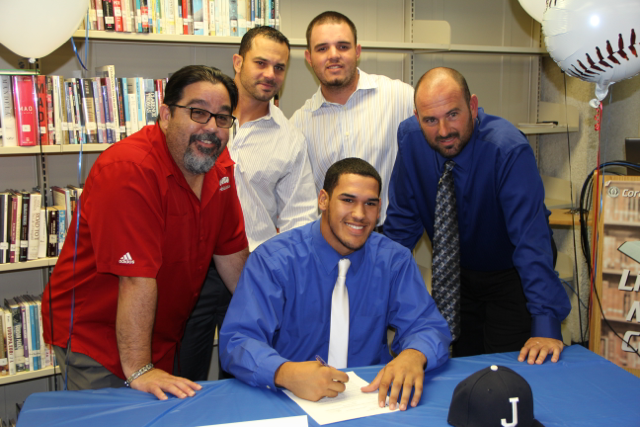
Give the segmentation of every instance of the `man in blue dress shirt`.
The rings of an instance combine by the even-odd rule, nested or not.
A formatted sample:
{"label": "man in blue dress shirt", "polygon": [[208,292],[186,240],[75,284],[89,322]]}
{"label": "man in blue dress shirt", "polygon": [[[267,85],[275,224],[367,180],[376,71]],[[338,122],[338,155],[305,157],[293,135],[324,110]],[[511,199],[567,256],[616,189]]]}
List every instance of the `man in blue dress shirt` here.
{"label": "man in blue dress shirt", "polygon": [[438,183],[446,161],[452,159],[460,242],[461,286],[460,335],[452,347],[453,356],[459,356],[520,350],[519,361],[541,364],[550,353],[552,362],[558,361],[563,347],[560,325],[571,309],[567,295],[554,271],[551,233],[548,223],[549,212],[544,205],[544,190],[532,150],[523,134],[504,119],[484,113],[475,95],[471,95],[464,77],[456,71],[448,68],[435,68],[424,74],[417,85],[415,95],[415,116],[402,122],[398,131],[399,151],[390,182],[390,202],[384,227],[384,234],[409,249],[413,249],[425,230],[433,240],[435,203]]}
{"label": "man in blue dress shirt", "polygon": [[[261,245],[253,252],[245,266],[220,333],[220,355],[223,368],[250,385],[269,388],[284,387],[300,397],[314,401],[326,396],[334,397],[344,390],[348,377],[345,373],[316,361],[316,354],[327,360],[330,332],[332,295],[338,274],[338,262],[343,258],[350,259],[351,265],[346,275],[349,303],[348,367],[386,364],[371,384],[362,389],[366,392],[378,391],[379,404],[383,407],[389,388],[389,408],[406,410],[413,387],[415,392],[410,404],[415,407],[420,399],[425,370],[430,370],[446,362],[451,337],[446,323],[428,293],[418,268],[408,249],[373,231],[380,213],[381,178],[373,167],[361,159],[347,158],[329,167],[318,201],[322,216],[318,221],[276,236]],[[397,328],[391,349],[398,356],[392,360],[387,342],[387,326]]]}

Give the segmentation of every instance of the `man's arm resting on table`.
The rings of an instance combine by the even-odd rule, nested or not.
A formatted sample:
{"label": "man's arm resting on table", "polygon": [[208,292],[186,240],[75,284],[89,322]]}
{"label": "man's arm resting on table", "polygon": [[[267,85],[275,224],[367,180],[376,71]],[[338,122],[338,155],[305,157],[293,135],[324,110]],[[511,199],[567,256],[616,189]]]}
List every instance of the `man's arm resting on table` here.
{"label": "man's arm resting on table", "polygon": [[213,255],[213,259],[215,264],[216,269],[228,290],[233,294],[235,290],[241,273],[245,263],[250,253],[248,247],[234,254],[226,255]]}
{"label": "man's arm resting on table", "polygon": [[335,397],[340,393],[345,391],[346,387],[344,383],[348,382],[349,378],[347,374],[332,367],[326,366],[319,362],[315,361],[309,361],[307,362],[286,362],[277,369],[274,378],[274,382],[277,386],[286,388],[297,396],[301,398],[313,401],[317,401],[326,396],[331,397]]}
{"label": "man's arm resting on table", "polygon": [[416,389],[410,406],[415,407],[419,403],[423,388],[424,374],[424,370],[427,364],[427,358],[422,352],[412,349],[405,349],[393,360],[386,365],[377,375],[369,385],[361,388],[362,392],[371,392],[378,390],[379,407],[384,407],[386,402],[387,392],[391,386],[391,391],[389,395],[389,409],[394,410],[396,406],[401,389],[402,391],[402,397],[399,404],[399,409],[403,411],[407,409],[408,404],[412,389]]}
{"label": "man's arm resting on table", "polygon": [[[126,378],[130,376],[152,360],[151,342],[157,302],[157,290],[156,279],[150,278],[124,277],[120,276],[116,323],[116,334],[119,353],[123,370]],[[200,390],[201,386],[184,378],[176,377],[160,369],[152,369],[132,381],[130,385],[134,389],[154,394],[158,399],[163,400],[167,399],[165,392],[169,392],[180,398],[194,395],[196,390]]]}
{"label": "man's arm resting on table", "polygon": [[563,341],[552,338],[538,337],[531,337],[525,344],[521,350],[518,359],[521,362],[527,360],[528,364],[542,364],[548,355],[552,353],[551,361],[556,363],[559,359],[564,346]]}

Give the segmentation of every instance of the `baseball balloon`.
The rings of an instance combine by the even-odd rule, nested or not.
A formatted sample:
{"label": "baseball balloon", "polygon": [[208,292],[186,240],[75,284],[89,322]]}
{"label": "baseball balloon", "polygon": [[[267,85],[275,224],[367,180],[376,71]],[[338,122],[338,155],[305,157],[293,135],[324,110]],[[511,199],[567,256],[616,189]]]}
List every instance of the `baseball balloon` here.
{"label": "baseball balloon", "polygon": [[596,83],[596,98],[601,102],[608,93],[609,86],[618,81],[632,77],[640,72],[640,48],[636,27],[640,30],[640,0],[547,0],[547,8],[544,13],[542,25],[547,49],[557,64],[568,74],[586,81]]}
{"label": "baseball balloon", "polygon": [[543,18],[543,14],[546,8],[547,0],[518,0],[523,9],[534,19],[538,22],[542,23]]}

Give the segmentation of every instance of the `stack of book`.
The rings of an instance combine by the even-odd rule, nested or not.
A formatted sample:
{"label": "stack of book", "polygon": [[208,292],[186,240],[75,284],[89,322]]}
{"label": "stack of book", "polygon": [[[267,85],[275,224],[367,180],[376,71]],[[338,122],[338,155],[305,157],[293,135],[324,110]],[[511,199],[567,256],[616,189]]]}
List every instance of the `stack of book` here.
{"label": "stack of book", "polygon": [[89,30],[179,35],[235,36],[242,37],[248,29],[261,26],[280,28],[279,7],[280,0],[90,0]]}
{"label": "stack of book", "polygon": [[0,376],[14,375],[20,373],[39,370],[56,365],[55,355],[51,346],[44,342],[41,313],[41,296],[23,295],[4,300],[4,307],[0,307],[0,324],[2,328],[2,338],[0,342]]}
{"label": "stack of book", "polygon": [[0,147],[64,144],[97,143],[114,143],[136,132],[146,125],[155,123],[163,97],[166,79],[116,78],[114,65],[96,68],[96,78],[68,78],[52,75],[22,75],[0,74]]}
{"label": "stack of book", "polygon": [[42,207],[42,194],[38,191],[23,191],[7,190],[0,193],[0,264],[25,262],[43,258],[58,256],[63,246],[76,204],[82,192],[82,188],[70,185],[66,187],[55,186],[51,188],[54,206]]}

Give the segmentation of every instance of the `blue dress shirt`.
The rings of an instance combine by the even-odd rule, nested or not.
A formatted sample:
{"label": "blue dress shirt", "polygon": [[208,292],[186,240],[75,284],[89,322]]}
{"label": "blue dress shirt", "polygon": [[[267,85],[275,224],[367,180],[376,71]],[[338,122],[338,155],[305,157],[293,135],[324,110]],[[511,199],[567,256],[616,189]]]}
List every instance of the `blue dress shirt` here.
{"label": "blue dress shirt", "polygon": [[[544,207],[544,190],[532,150],[523,134],[507,121],[499,117],[486,114],[479,108],[472,138],[460,153],[453,158],[456,165],[453,169],[459,226],[461,255],[461,267],[473,271],[498,271],[516,268],[520,276],[529,311],[532,316],[532,336],[562,339],[559,326],[571,309],[570,302],[554,270],[550,230],[547,219],[550,212]],[[437,185],[447,159],[431,148],[425,139],[415,116],[401,123],[398,132],[399,151],[390,181],[390,202],[384,227],[385,235],[412,250],[425,230],[432,240]]]}
{"label": "blue dress shirt", "polygon": [[[310,361],[318,354],[327,361],[330,330],[330,319],[332,292],[338,275],[338,262],[342,257],[326,241],[321,233],[319,220],[310,224],[278,235],[259,246],[249,257],[240,278],[220,332],[220,355],[223,368],[248,384],[262,387],[275,388],[274,377],[276,370],[287,361]],[[421,275],[409,250],[381,235],[372,233],[363,248],[347,256],[352,261],[345,280],[349,293],[350,319],[348,368],[388,363],[391,359],[387,342],[387,326],[394,326],[397,330],[391,349],[396,353],[409,348],[422,352],[427,358],[427,371],[446,362],[451,338],[447,325],[427,291]]]}

